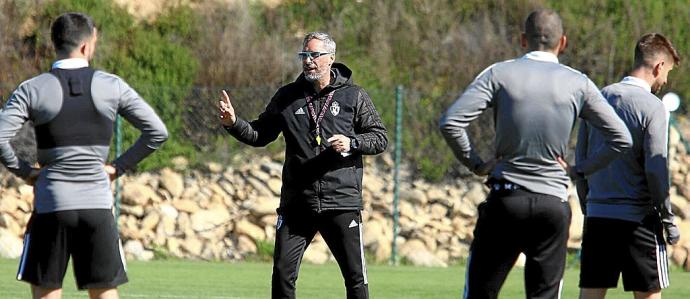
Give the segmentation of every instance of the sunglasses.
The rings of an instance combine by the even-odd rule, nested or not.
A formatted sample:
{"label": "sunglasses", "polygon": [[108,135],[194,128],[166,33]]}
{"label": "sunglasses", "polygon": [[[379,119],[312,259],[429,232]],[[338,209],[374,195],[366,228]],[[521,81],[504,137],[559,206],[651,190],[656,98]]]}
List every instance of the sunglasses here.
{"label": "sunglasses", "polygon": [[305,59],[309,58],[312,60],[324,55],[333,54],[332,52],[327,52],[309,51],[300,51],[302,52],[298,52],[297,54],[300,59]]}

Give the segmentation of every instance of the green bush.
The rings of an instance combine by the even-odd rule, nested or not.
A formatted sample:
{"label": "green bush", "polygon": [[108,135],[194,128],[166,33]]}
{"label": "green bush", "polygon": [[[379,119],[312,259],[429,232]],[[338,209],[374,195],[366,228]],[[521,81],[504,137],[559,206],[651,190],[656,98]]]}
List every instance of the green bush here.
{"label": "green bush", "polygon": [[[143,170],[165,166],[171,156],[185,155],[193,165],[208,160],[223,162],[232,161],[232,156],[258,150],[240,144],[221,129],[215,116],[215,101],[221,88],[229,89],[238,113],[245,118],[254,118],[261,112],[277,87],[294,80],[301,70],[295,56],[304,33],[311,31],[330,32],[338,44],[336,59],[352,68],[354,81],[369,92],[389,131],[389,153],[394,149],[395,126],[395,86],[404,85],[403,161],[411,164],[416,175],[432,180],[467,174],[454,158],[438,131],[438,120],[441,114],[457,97],[478,73],[491,64],[522,55],[519,37],[526,14],[537,7],[551,7],[561,14],[570,44],[560,61],[582,71],[601,87],[617,81],[629,70],[632,63],[634,42],[644,33],[661,32],[671,39],[683,57],[690,46],[690,5],[687,1],[549,0],[388,1],[384,0],[283,1],[276,7],[238,1],[232,5],[200,0],[193,9],[186,6],[170,6],[152,21],[136,21],[123,9],[105,0],[56,0],[39,4],[23,1],[8,2],[2,6],[5,16],[0,22],[32,15],[26,12],[33,8],[36,27],[33,34],[23,41],[24,64],[46,70],[54,58],[47,34],[52,18],[65,11],[83,11],[92,15],[99,26],[101,37],[95,65],[123,77],[158,111],[168,126],[171,138],[161,150],[143,163]],[[491,111],[487,111],[470,126],[472,140],[484,158],[492,155],[494,134]],[[690,105],[690,77],[682,75],[690,70],[689,64],[684,62],[671,73],[667,90],[674,90]],[[283,151],[283,143],[277,141],[262,152],[271,154]],[[138,134],[130,128],[125,128],[125,144],[131,144]],[[10,34],[3,38],[10,45],[15,35]],[[8,61],[16,61],[16,57],[7,54]]]}
{"label": "green bush", "polygon": [[[165,14],[152,23],[137,23],[127,11],[110,1],[102,0],[58,0],[49,3],[40,11],[37,17],[39,26],[35,30],[36,49],[45,58],[43,63],[45,70],[54,59],[49,37],[50,23],[60,14],[70,11],[83,12],[92,16],[99,30],[100,36],[94,66],[120,76],[132,86],[156,111],[165,123],[170,135],[168,142],[158,151],[140,164],[140,169],[145,170],[167,166],[172,156],[183,155],[193,160],[196,152],[192,144],[185,139],[182,117],[184,107],[183,102],[191,90],[198,68],[198,63],[189,48],[182,44],[195,34],[189,28],[193,27],[194,18],[190,18],[191,9],[166,9]],[[136,141],[140,134],[130,124],[122,125],[123,150]]]}

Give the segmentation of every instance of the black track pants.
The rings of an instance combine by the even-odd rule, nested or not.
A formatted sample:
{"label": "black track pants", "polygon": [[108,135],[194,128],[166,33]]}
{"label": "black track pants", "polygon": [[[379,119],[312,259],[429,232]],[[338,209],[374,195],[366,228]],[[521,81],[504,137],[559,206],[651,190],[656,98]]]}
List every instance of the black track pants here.
{"label": "black track pants", "polygon": [[295,298],[295,283],[298,277],[299,267],[304,253],[317,231],[321,234],[339,265],[344,279],[348,298],[368,298],[368,286],[362,239],[362,230],[361,215],[359,211],[348,210],[346,211],[328,211],[319,213],[305,212],[279,212],[274,257],[274,262],[272,280],[272,298]]}
{"label": "black track pants", "polygon": [[463,298],[497,298],[500,289],[521,251],[526,255],[525,273],[526,298],[560,298],[563,274],[565,266],[567,244],[571,215],[568,203],[553,196],[534,193],[524,190],[502,190],[491,192],[487,200],[479,205],[479,216],[469,257],[465,289]]}

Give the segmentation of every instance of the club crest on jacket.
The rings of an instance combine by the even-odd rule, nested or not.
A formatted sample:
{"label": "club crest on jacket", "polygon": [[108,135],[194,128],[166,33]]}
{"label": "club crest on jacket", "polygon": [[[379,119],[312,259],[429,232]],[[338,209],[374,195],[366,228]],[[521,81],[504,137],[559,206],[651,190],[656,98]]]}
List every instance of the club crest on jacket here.
{"label": "club crest on jacket", "polygon": [[330,111],[333,116],[337,116],[339,114],[340,110],[340,106],[338,102],[334,101],[333,102],[330,107]]}

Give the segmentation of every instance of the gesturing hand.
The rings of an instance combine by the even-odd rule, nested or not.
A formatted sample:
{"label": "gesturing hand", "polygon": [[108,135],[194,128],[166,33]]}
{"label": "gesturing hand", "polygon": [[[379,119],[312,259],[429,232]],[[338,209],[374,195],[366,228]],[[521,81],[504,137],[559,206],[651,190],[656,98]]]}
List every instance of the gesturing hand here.
{"label": "gesturing hand", "polygon": [[331,146],[336,152],[341,153],[346,153],[350,151],[350,138],[340,134],[336,134],[326,140],[331,144]]}
{"label": "gesturing hand", "polygon": [[233,126],[236,121],[236,117],[234,109],[231,103],[230,98],[225,90],[222,90],[222,96],[219,102],[219,117],[223,126]]}

